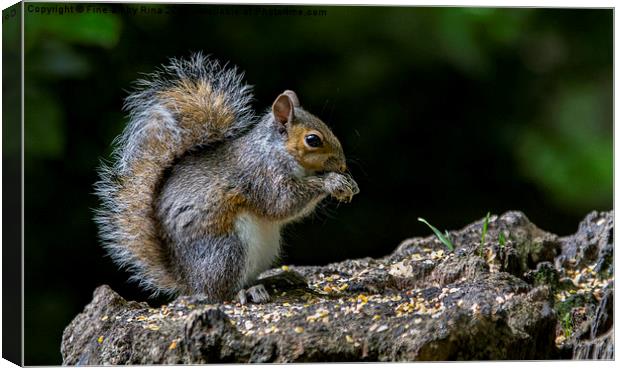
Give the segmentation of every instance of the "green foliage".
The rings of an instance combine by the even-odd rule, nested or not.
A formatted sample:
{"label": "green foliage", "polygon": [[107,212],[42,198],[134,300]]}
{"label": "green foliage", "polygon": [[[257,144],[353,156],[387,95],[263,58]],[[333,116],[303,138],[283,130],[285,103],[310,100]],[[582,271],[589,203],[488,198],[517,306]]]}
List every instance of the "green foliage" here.
{"label": "green foliage", "polygon": [[[572,309],[582,307],[589,304],[596,304],[593,295],[588,293],[583,294],[572,294],[563,301],[558,303],[554,307],[558,316],[561,317],[572,312]],[[568,286],[568,287],[560,285],[559,288],[565,290],[569,290],[573,289],[572,286]]]}
{"label": "green foliage", "polygon": [[[74,78],[84,78],[92,72],[94,62],[86,57],[81,47],[110,48],[115,46],[119,40],[121,28],[120,18],[113,14],[96,14],[92,13],[53,15],[43,15],[26,11],[24,33],[25,57],[25,85],[24,140],[26,157],[35,157],[49,159],[61,159],[65,151],[67,133],[65,109],[53,87],[54,82]],[[37,6],[54,6],[56,5],[38,3]],[[75,104],[69,104],[67,108],[74,108]],[[94,90],[91,96],[97,95]]]}
{"label": "green foliage", "polygon": [[500,231],[498,235],[498,240],[499,246],[500,248],[504,248],[506,243],[506,239],[504,234],[503,231]]}
{"label": "green foliage", "polygon": [[607,80],[591,82],[581,82],[577,85],[563,85],[555,96],[550,96],[549,111],[545,114],[546,120],[525,128],[521,137],[517,156],[520,160],[521,170],[529,177],[539,183],[545,192],[559,205],[568,211],[582,212],[594,208],[607,208],[612,194],[613,174],[613,153],[612,136],[605,127],[611,119],[611,89]]}
{"label": "green foliage", "polygon": [[481,236],[479,250],[479,256],[482,257],[483,255],[483,250],[485,239],[488,229],[488,224],[490,216],[490,212],[487,212],[483,224]]}
{"label": "green foliage", "polygon": [[121,28],[121,22],[117,15],[113,14],[97,14],[93,13],[71,14],[60,16],[49,15],[47,16],[29,12],[25,12],[25,22],[27,26],[24,31],[25,39],[25,49],[28,50],[36,45],[44,39],[51,38],[71,44],[76,44],[90,46],[97,46],[109,49],[115,46],[119,40]]}
{"label": "green foliage", "polygon": [[445,8],[437,17],[437,30],[439,47],[446,57],[465,73],[476,75],[485,75],[493,71],[493,63],[492,50],[503,44],[509,45],[515,42],[523,25],[532,14],[531,10],[516,12],[505,9],[493,8]]}
{"label": "green foliage", "polygon": [[563,329],[565,338],[569,338],[572,335],[573,331],[573,321],[572,317],[571,312],[566,312],[563,316],[561,320],[562,328]]}
{"label": "green foliage", "polygon": [[443,234],[436,228],[429,223],[424,219],[422,218],[418,218],[418,221],[422,222],[428,226],[435,234],[438,239],[451,251],[455,250],[454,249],[454,246],[450,238],[448,231],[445,231],[445,234]]}

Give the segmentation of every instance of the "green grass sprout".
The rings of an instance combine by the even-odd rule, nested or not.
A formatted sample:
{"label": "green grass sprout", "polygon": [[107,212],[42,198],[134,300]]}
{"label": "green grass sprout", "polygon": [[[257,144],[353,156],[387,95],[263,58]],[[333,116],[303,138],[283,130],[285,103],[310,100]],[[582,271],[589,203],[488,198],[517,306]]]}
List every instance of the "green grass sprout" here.
{"label": "green grass sprout", "polygon": [[563,316],[562,321],[562,330],[563,328],[565,338],[569,338],[572,334],[573,330],[573,322],[572,317],[570,312],[568,312]]}
{"label": "green grass sprout", "polygon": [[498,240],[500,248],[504,248],[506,243],[506,239],[504,234],[503,231],[500,231],[498,236]]}
{"label": "green grass sprout", "polygon": [[483,249],[484,243],[488,228],[488,224],[490,216],[490,212],[487,212],[486,216],[484,220],[481,237],[479,251],[479,256],[482,257],[483,253]]}
{"label": "green grass sprout", "polygon": [[418,221],[422,222],[428,226],[435,234],[438,239],[451,251],[455,250],[454,249],[454,246],[450,239],[449,234],[447,230],[446,229],[445,234],[443,234],[436,228],[429,223],[424,219],[422,218],[418,218]]}

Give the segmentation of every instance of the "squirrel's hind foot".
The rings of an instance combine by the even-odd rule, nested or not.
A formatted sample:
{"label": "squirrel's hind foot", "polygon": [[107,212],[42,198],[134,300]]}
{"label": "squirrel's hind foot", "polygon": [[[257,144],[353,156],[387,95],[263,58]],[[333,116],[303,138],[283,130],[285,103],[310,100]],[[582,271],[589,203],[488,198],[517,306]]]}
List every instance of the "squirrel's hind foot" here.
{"label": "squirrel's hind foot", "polygon": [[242,306],[248,303],[248,302],[258,304],[269,302],[271,298],[268,292],[263,284],[258,284],[253,286],[246,289],[241,289],[237,295],[237,299]]}

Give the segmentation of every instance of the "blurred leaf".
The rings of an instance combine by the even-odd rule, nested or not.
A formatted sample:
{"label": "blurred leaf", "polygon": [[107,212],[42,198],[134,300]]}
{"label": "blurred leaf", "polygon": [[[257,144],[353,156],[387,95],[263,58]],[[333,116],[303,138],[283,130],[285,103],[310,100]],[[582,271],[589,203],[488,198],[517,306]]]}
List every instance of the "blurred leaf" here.
{"label": "blurred leaf", "polygon": [[488,31],[490,38],[497,42],[504,44],[512,44],[518,39],[520,35],[526,32],[526,20],[532,15],[532,9],[519,9],[519,11],[513,11],[510,9],[498,9],[494,16],[488,18],[485,23],[485,27]]}
{"label": "blurred leaf", "polygon": [[437,31],[440,42],[439,47],[441,47],[444,53],[443,57],[451,60],[453,64],[468,74],[476,74],[483,73],[488,67],[486,57],[479,39],[475,34],[476,28],[472,18],[461,8],[450,8],[443,11],[438,18],[439,27]]}
{"label": "blurred leaf", "polygon": [[576,85],[565,85],[561,92],[555,98],[546,124],[533,124],[525,127],[518,151],[522,169],[526,175],[542,186],[556,203],[567,210],[580,210],[596,208],[604,209],[609,207],[613,189],[613,144],[611,135],[607,133],[607,127],[611,126],[611,117],[605,112],[611,109],[607,106],[607,94],[603,85],[581,83]]}
{"label": "blurred leaf", "polygon": [[57,78],[84,77],[90,72],[90,66],[88,61],[85,56],[78,53],[66,43],[51,40],[46,42],[42,42],[40,49],[36,53],[32,53],[27,64],[28,68],[25,73],[29,74],[36,73],[43,78],[53,77]]}
{"label": "blurred leaf", "polygon": [[523,26],[524,22],[532,13],[532,9],[512,9],[490,8],[464,8],[463,13],[469,15],[472,21],[480,25],[479,29],[484,32],[486,38],[500,43],[509,44],[516,40],[520,33],[524,31]]}
{"label": "blurred leaf", "polygon": [[595,139],[586,143],[572,144],[564,137],[560,137],[535,131],[530,131],[524,135],[519,152],[521,160],[521,165],[526,174],[540,184],[548,193],[557,205],[568,211],[580,211],[593,208],[608,209],[611,203],[613,180],[612,172],[613,164],[613,152],[610,140],[604,139]]}
{"label": "blurred leaf", "polygon": [[97,14],[91,13],[73,14],[69,14],[50,16],[34,13],[26,12],[24,29],[25,35],[25,49],[28,50],[42,39],[53,37],[66,42],[88,45],[100,46],[106,48],[110,48],[116,45],[120,37],[121,23],[118,17],[114,14]]}

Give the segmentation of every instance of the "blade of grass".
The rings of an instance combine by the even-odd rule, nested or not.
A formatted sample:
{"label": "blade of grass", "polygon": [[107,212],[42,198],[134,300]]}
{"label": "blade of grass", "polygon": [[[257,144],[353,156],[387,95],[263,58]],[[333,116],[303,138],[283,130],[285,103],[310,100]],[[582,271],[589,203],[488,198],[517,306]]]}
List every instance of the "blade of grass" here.
{"label": "blade of grass", "polygon": [[418,221],[422,222],[428,226],[435,234],[440,241],[451,251],[453,251],[454,247],[450,239],[447,230],[445,235],[441,233],[438,229],[433,226],[424,219],[422,218],[418,218]]}
{"label": "blade of grass", "polygon": [[490,216],[490,212],[487,212],[483,225],[481,239],[481,244],[484,244],[485,238],[487,233],[489,220]]}
{"label": "blade of grass", "polygon": [[490,212],[487,212],[486,216],[484,220],[481,237],[479,250],[479,254],[482,258],[484,243],[488,228],[488,224],[490,216]]}
{"label": "blade of grass", "polygon": [[500,247],[500,248],[504,248],[506,241],[505,236],[503,232],[504,231],[500,231],[499,233],[498,240]]}

